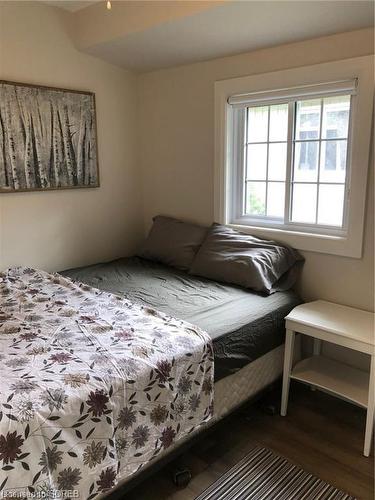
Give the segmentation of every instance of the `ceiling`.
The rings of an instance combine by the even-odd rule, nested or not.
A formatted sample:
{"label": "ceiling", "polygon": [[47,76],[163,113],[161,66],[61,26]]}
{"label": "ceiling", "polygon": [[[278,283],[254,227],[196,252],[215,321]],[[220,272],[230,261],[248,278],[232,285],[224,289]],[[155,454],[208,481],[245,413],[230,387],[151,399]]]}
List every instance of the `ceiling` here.
{"label": "ceiling", "polygon": [[42,2],[65,10],[71,12],[75,12],[96,3],[101,0],[84,0],[80,1],[74,0],[51,0]]}
{"label": "ceiling", "polygon": [[144,1],[140,0],[126,1],[112,0],[112,11],[106,11],[104,0],[98,2],[52,2],[71,11],[72,35],[77,47],[83,51],[125,68],[142,72],[230,55],[321,36],[373,26],[374,22],[374,2],[355,0],[255,1],[251,0],[191,1]]}

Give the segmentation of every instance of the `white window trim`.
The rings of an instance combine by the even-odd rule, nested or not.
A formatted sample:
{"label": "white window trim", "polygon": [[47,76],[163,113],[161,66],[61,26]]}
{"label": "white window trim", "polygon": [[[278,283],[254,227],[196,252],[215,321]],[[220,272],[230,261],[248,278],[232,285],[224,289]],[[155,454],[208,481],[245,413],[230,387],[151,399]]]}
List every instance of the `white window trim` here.
{"label": "white window trim", "polygon": [[[215,220],[223,224],[227,224],[246,232],[280,240],[298,249],[351,257],[361,258],[362,252],[367,180],[371,134],[371,127],[373,104],[373,87],[374,59],[372,55],[362,57],[245,77],[215,82],[215,163],[214,208]],[[357,93],[352,99],[352,136],[349,178],[350,189],[346,227],[346,234],[328,235],[319,233],[319,227],[316,233],[306,232],[301,225],[301,231],[290,231],[276,227],[248,225],[231,219],[232,189],[229,172],[231,159],[233,155],[230,122],[233,107],[228,104],[228,99],[235,96],[266,92],[279,92],[289,88],[316,85],[326,82],[343,82],[358,79]]]}

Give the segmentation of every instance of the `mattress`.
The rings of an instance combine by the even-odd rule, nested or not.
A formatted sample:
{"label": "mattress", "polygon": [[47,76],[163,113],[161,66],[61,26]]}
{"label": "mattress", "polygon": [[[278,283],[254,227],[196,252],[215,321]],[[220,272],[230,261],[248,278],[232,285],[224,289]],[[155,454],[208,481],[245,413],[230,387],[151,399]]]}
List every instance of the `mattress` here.
{"label": "mattress", "polygon": [[60,273],[73,279],[127,298],[132,301],[154,308],[174,317],[190,322],[207,332],[213,340],[215,359],[215,380],[219,380],[237,371],[283,343],[285,334],[284,317],[301,301],[293,291],[279,292],[266,296],[237,287],[200,278],[170,267],[135,257],[131,257],[100,264],[68,270]]}

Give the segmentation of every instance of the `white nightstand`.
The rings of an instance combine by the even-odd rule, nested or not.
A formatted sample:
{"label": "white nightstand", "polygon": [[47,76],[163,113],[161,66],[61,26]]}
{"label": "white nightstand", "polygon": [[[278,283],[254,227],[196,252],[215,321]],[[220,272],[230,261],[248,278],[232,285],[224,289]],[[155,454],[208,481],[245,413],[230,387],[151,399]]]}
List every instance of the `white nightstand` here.
{"label": "white nightstand", "polygon": [[[287,410],[290,378],[303,382],[354,403],[366,409],[367,413],[364,449],[364,455],[369,457],[374,423],[375,375],[374,314],[364,311],[320,300],[300,305],[293,309],[286,318],[286,335],[283,380],[281,414],[285,417]],[[320,355],[322,340],[368,354],[371,358],[370,373],[324,357]],[[314,338],[314,355],[299,362],[293,367],[293,358],[294,342],[296,333],[300,333]]]}

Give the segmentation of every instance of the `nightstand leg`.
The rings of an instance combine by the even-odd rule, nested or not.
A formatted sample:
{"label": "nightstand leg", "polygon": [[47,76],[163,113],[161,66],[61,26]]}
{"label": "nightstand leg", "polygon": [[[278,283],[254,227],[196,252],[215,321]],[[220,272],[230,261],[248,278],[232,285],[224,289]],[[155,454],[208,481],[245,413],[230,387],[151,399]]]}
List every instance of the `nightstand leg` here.
{"label": "nightstand leg", "polygon": [[285,416],[287,412],[288,398],[289,394],[290,380],[290,375],[292,367],[293,359],[295,332],[291,330],[287,330],[286,333],[283,374],[282,396],[281,407],[281,415]]}
{"label": "nightstand leg", "polygon": [[370,453],[372,441],[374,422],[375,393],[375,355],[371,356],[370,376],[369,385],[368,404],[366,422],[365,438],[364,451],[364,456],[368,457]]}
{"label": "nightstand leg", "polygon": [[[313,354],[314,356],[318,356],[321,354],[322,342],[320,339],[314,338],[313,345]],[[315,392],[316,388],[315,386],[311,386],[311,390]]]}

